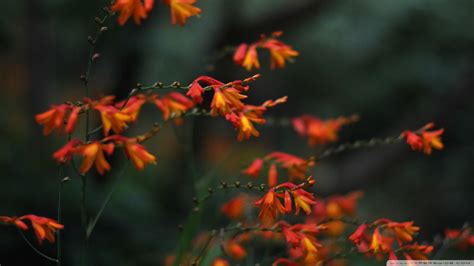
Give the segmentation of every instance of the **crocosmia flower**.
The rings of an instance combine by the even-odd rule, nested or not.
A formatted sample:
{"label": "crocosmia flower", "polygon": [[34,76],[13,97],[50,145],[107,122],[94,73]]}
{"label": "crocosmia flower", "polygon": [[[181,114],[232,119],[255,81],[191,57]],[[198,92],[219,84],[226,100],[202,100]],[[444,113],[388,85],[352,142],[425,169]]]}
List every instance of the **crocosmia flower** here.
{"label": "crocosmia flower", "polygon": [[444,146],[441,140],[441,136],[444,132],[444,129],[429,131],[428,130],[434,128],[434,123],[429,123],[422,128],[414,132],[408,130],[403,132],[400,137],[406,138],[408,144],[411,146],[412,150],[418,150],[422,151],[429,156],[432,152],[432,149],[443,150]]}
{"label": "crocosmia flower", "polygon": [[128,123],[133,121],[133,114],[128,114],[116,107],[112,104],[113,96],[107,96],[101,100],[98,104],[94,104],[94,109],[100,112],[102,122],[103,126],[103,132],[105,136],[108,136],[111,129],[116,133],[120,133],[124,131],[128,127]]}
{"label": "crocosmia flower", "polygon": [[[54,130],[59,134],[65,132],[69,134],[73,132],[77,119],[78,115],[81,110],[81,107],[74,107],[65,103],[60,105],[52,105],[50,110],[40,114],[36,115],[35,118],[37,123],[44,126],[43,131],[43,135],[48,135]],[[65,120],[68,116],[67,122],[66,124]]]}
{"label": "crocosmia flower", "polygon": [[285,208],[280,201],[281,195],[277,193],[271,188],[262,198],[254,203],[261,208],[260,210],[259,217],[264,225],[270,225],[275,219],[279,213],[287,213]]}
{"label": "crocosmia flower", "polygon": [[201,13],[201,9],[197,7],[193,6],[193,4],[197,1],[195,0],[164,0],[164,2],[170,6],[171,10],[171,20],[173,25],[177,23],[178,23],[182,26],[184,25],[189,17],[198,15]]}
{"label": "crocosmia flower", "polygon": [[163,120],[168,120],[172,116],[176,118],[180,117],[187,111],[191,108],[195,106],[194,102],[190,99],[183,95],[177,92],[173,92],[168,94],[161,98],[154,94],[153,100],[155,104],[163,113]]}
{"label": "crocosmia flower", "polygon": [[21,217],[16,217],[0,216],[0,222],[8,225],[12,225],[22,230],[28,230],[28,227],[24,220],[29,220],[31,223],[36,236],[40,245],[46,239],[51,243],[55,243],[55,235],[56,231],[61,230],[65,227],[55,220],[30,214],[31,215],[25,215]]}
{"label": "crocosmia flower", "polygon": [[303,116],[295,118],[292,121],[294,128],[298,134],[304,137],[308,137],[308,144],[312,146],[319,144],[324,144],[336,141],[338,140],[338,133],[342,126],[358,121],[359,117],[356,115],[349,117],[341,117],[334,119],[322,120],[316,117],[308,115],[303,115]]}
{"label": "crocosmia flower", "polygon": [[121,110],[122,113],[128,114],[131,118],[132,121],[136,121],[137,118],[140,112],[142,105],[146,103],[146,99],[145,95],[139,94],[140,95],[133,96],[128,99],[128,101],[121,101],[115,104],[115,107]]}
{"label": "crocosmia flower", "polygon": [[271,56],[271,69],[279,68],[283,68],[286,61],[291,61],[295,57],[300,54],[290,46],[284,43],[277,39],[283,34],[280,30],[279,32],[275,32],[269,37],[262,35],[259,41],[256,42],[249,45],[245,43],[240,44],[236,50],[234,54],[233,59],[234,63],[243,67],[248,71],[260,68],[260,63],[258,57],[258,49],[265,49],[269,51]]}
{"label": "crocosmia flower", "polygon": [[272,160],[279,164],[282,168],[287,169],[290,181],[292,181],[294,178],[303,179],[305,178],[308,168],[315,165],[313,157],[308,160],[302,158],[294,155],[282,152],[272,152],[265,157],[265,160]]}
{"label": "crocosmia flower", "polygon": [[20,219],[18,217],[0,216],[0,222],[6,225],[11,225],[15,226],[20,229],[24,230],[28,230],[28,226]]}
{"label": "crocosmia flower", "polygon": [[156,157],[147,151],[144,146],[139,143],[137,138],[129,138],[119,135],[114,135],[101,140],[104,142],[112,142],[105,145],[111,145],[120,146],[123,148],[126,155],[132,163],[137,170],[143,170],[147,164],[156,164]]}
{"label": "crocosmia flower", "polygon": [[134,22],[139,25],[142,19],[146,19],[148,14],[151,10],[153,8],[154,0],[117,0],[112,6],[112,12],[121,12],[118,21],[119,25],[124,25],[130,17],[133,17]]}
{"label": "crocosmia flower", "polygon": [[224,85],[224,83],[213,78],[208,76],[201,76],[197,78],[196,78],[191,84],[189,89],[186,95],[192,98],[196,103],[200,103],[203,101],[202,94],[204,93],[204,89],[201,84],[201,83],[214,88],[217,88]]}
{"label": "crocosmia flower", "polygon": [[244,214],[246,197],[244,194],[242,194],[234,198],[223,204],[221,208],[221,212],[226,215],[229,219],[236,220],[240,219],[243,215]]}
{"label": "crocosmia flower", "polygon": [[66,144],[61,148],[53,154],[53,158],[59,163],[65,163],[70,161],[75,151],[76,147],[78,147],[83,142],[77,139],[72,139]]}
{"label": "crocosmia flower", "polygon": [[264,160],[260,158],[256,158],[250,165],[250,166],[243,171],[243,173],[254,178],[258,178],[263,166],[264,162]]}
{"label": "crocosmia flower", "polygon": [[104,153],[110,155],[113,153],[114,147],[114,143],[103,144],[97,141],[91,143],[82,145],[76,148],[74,152],[83,156],[84,158],[82,165],[80,167],[79,171],[83,174],[90,170],[90,168],[94,165],[99,173],[102,175],[107,171],[110,171],[111,167],[107,161],[105,157]]}

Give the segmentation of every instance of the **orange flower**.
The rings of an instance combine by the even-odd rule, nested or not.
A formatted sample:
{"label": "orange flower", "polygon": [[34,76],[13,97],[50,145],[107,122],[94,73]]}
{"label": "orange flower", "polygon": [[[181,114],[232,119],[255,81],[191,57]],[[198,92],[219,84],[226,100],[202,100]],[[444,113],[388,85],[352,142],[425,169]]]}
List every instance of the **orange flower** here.
{"label": "orange flower", "polygon": [[43,241],[45,239],[51,243],[55,243],[55,235],[56,231],[64,228],[64,226],[55,220],[49,218],[36,216],[37,215],[26,215],[19,218],[22,220],[29,220],[31,222],[37,238],[41,245]]}
{"label": "orange flower", "polygon": [[243,66],[248,72],[254,68],[260,68],[260,62],[259,62],[257,49],[261,48],[269,50],[271,57],[271,69],[277,68],[283,68],[286,61],[291,61],[295,57],[300,54],[290,46],[276,39],[282,35],[281,31],[278,32],[274,32],[270,37],[266,37],[265,35],[261,35],[260,40],[256,42],[249,45],[245,43],[240,44],[236,50],[233,57],[233,61],[238,65]]}
{"label": "orange flower", "polygon": [[461,230],[457,229],[446,229],[445,234],[447,239],[453,240],[457,242],[456,247],[457,247],[462,250],[465,250],[469,248],[467,247],[474,247],[474,234],[472,234],[471,229],[472,228],[466,228]]}
{"label": "orange flower", "polygon": [[263,166],[264,160],[260,158],[256,158],[251,164],[250,166],[243,171],[243,173],[250,176],[254,178],[258,178],[260,173]]}
{"label": "orange flower", "polygon": [[[299,214],[300,208],[308,215],[311,214],[312,208],[311,210],[311,205],[317,204],[316,203],[316,202],[313,194],[308,192],[294,184],[289,182],[286,182],[274,188],[279,189],[283,188],[286,189],[286,192],[290,191],[290,192],[293,197],[296,210],[295,214]],[[291,210],[292,209],[286,206],[287,211]],[[308,180],[311,178],[310,176]]]}
{"label": "orange flower", "polygon": [[279,200],[282,196],[277,193],[271,188],[262,198],[254,203],[261,208],[259,215],[260,219],[264,225],[270,225],[275,219],[279,213],[285,213],[287,212]]}
{"label": "orange flower", "polygon": [[124,25],[129,18],[133,16],[133,20],[137,25],[141,24],[141,20],[147,18],[147,14],[153,8],[154,0],[144,0],[144,2],[141,0],[117,0],[112,7],[112,12],[121,12],[118,21],[119,25]]}
{"label": "orange flower", "polygon": [[201,13],[201,9],[197,7],[193,6],[193,4],[197,1],[195,0],[164,0],[165,3],[169,5],[171,9],[171,13],[172,23],[174,25],[178,22],[182,27],[186,22],[189,17],[197,15]]}
{"label": "orange flower", "polygon": [[120,110],[112,105],[108,104],[108,101],[113,97],[105,97],[100,103],[95,105],[93,108],[100,112],[102,122],[103,126],[103,132],[105,136],[108,136],[111,129],[116,133],[120,133],[124,131],[124,129],[128,127],[127,123],[134,121],[133,115],[125,113],[125,112]]}
{"label": "orange flower", "polygon": [[277,185],[278,181],[278,175],[277,168],[275,164],[273,164],[269,167],[268,176],[268,185],[271,187],[273,187]]}
{"label": "orange flower", "polygon": [[403,253],[406,259],[409,260],[429,260],[428,255],[432,252],[434,248],[433,246],[425,245],[419,245],[415,243],[416,244],[401,247],[401,248],[404,252]]}
{"label": "orange flower", "polygon": [[235,110],[243,110],[244,104],[240,101],[248,96],[241,94],[241,92],[235,88],[231,87],[224,88],[214,88],[214,95],[211,104],[211,115],[215,117],[218,113],[224,116],[230,113]]}
{"label": "orange flower", "polygon": [[68,120],[64,131],[69,134],[73,132],[77,119],[78,115],[81,110],[81,107],[73,107],[69,105],[65,104],[59,105],[52,105],[50,110],[40,114],[36,115],[35,118],[37,123],[44,126],[43,131],[43,135],[49,135],[54,129],[59,134],[63,132],[63,127],[65,123],[66,113],[70,111]]}
{"label": "orange flower", "polygon": [[137,118],[140,112],[142,106],[146,101],[146,99],[144,95],[140,94],[139,95],[133,96],[128,99],[128,101],[124,100],[115,104],[115,107],[119,109],[124,113],[130,115],[132,121],[136,121]]}
{"label": "orange flower", "polygon": [[241,260],[247,256],[247,253],[243,246],[238,241],[234,240],[228,240],[224,246],[226,252],[232,259],[237,260]]}
{"label": "orange flower", "polygon": [[[137,170],[143,170],[146,164],[156,164],[156,157],[148,152],[145,147],[138,143],[138,138],[129,138],[119,135],[114,135],[103,139],[102,142],[113,141],[117,145],[122,146],[124,150],[126,155],[131,161],[134,166]],[[105,145],[113,145],[111,142]]]}
{"label": "orange flower", "polygon": [[[181,94],[177,92],[172,92],[161,98],[156,95],[153,96],[153,100],[155,104],[163,113],[163,120],[168,120],[172,116],[177,118],[181,117],[184,113],[194,106],[193,101]],[[180,120],[175,120],[178,121]]]}
{"label": "orange flower", "polygon": [[304,137],[308,137],[308,144],[312,146],[319,144],[325,144],[331,142],[337,141],[338,137],[338,133],[342,126],[358,121],[359,117],[356,115],[349,117],[341,117],[334,119],[322,120],[313,116],[307,115],[303,115],[303,116],[295,118],[292,121],[294,129],[296,130],[298,134]]}
{"label": "orange flower", "polygon": [[299,55],[299,53],[290,46],[285,44],[282,42],[273,38],[268,40],[262,45],[263,48],[267,48],[270,52],[271,56],[271,69],[275,69],[276,67],[280,68],[284,68],[285,66],[285,62],[286,60],[291,61],[293,57],[295,57]]}
{"label": "orange flower", "polygon": [[296,224],[291,226],[284,222],[280,222],[279,225],[281,228],[286,240],[290,247],[290,256],[298,260],[302,260],[302,265],[315,265],[319,260],[319,249],[323,247],[317,240],[316,236],[320,231],[321,228],[315,224]]}
{"label": "orange flower", "polygon": [[107,171],[109,171],[111,168],[110,164],[105,160],[104,152],[109,155],[113,154],[114,147],[114,143],[103,144],[97,141],[91,143],[79,146],[74,151],[74,153],[81,154],[84,158],[83,162],[79,170],[83,174],[90,170],[90,169],[94,163],[98,172],[102,175]]}
{"label": "orange flower", "polygon": [[412,221],[400,223],[396,222],[391,222],[387,223],[387,227],[393,230],[395,234],[400,245],[401,245],[402,242],[411,242],[413,239],[413,235],[417,233],[418,232],[420,228],[416,226],[412,225],[414,224],[413,220]]}
{"label": "orange flower", "polygon": [[211,266],[230,266],[229,262],[228,261],[218,257],[219,258],[215,258],[214,261],[213,261]]}
{"label": "orange flower", "polygon": [[17,217],[0,216],[0,222],[6,225],[12,225],[20,229],[24,230],[28,230],[28,226],[22,221]]}
{"label": "orange flower", "polygon": [[444,129],[442,129],[431,131],[427,130],[434,128],[434,123],[429,123],[422,128],[414,132],[408,130],[403,132],[400,136],[407,139],[407,143],[411,146],[412,150],[422,150],[425,154],[430,155],[432,152],[432,148],[439,150],[442,150],[444,147],[440,136],[444,133]]}
{"label": "orange flower", "polygon": [[221,208],[221,212],[225,214],[228,218],[235,220],[240,219],[242,216],[244,212],[245,208],[245,203],[246,195],[242,194],[238,196],[225,203]]}

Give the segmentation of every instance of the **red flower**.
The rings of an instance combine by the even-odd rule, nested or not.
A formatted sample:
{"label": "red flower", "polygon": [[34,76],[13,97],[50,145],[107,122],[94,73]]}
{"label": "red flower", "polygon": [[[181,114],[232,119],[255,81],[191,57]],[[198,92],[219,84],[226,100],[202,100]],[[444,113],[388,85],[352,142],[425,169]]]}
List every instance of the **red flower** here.
{"label": "red flower", "polygon": [[407,139],[407,143],[411,146],[412,150],[422,150],[425,154],[430,155],[432,152],[432,148],[442,150],[444,147],[440,136],[444,133],[444,129],[442,129],[431,131],[427,130],[434,128],[434,123],[429,123],[422,128],[414,132],[408,130],[403,132],[401,136],[402,137]]}
{"label": "red flower", "polygon": [[[295,57],[299,55],[299,53],[290,46],[285,44],[277,39],[271,38],[264,43],[263,43],[262,47],[267,49],[270,51],[271,57],[271,69],[275,69],[276,67],[280,68],[284,68],[286,60],[290,61]],[[277,37],[282,34],[278,34],[280,35],[274,37]]]}
{"label": "red flower", "polygon": [[28,230],[28,227],[20,218],[16,217],[0,216],[0,222],[6,225],[11,225],[15,226],[20,229],[24,230]]}
{"label": "red flower", "polygon": [[133,96],[128,99],[128,101],[124,100],[115,104],[115,107],[119,109],[124,113],[129,115],[130,116],[132,121],[136,121],[137,118],[140,112],[142,105],[146,102],[146,98],[144,95],[140,94],[139,95]]}
{"label": "red flower", "polygon": [[200,103],[203,101],[202,94],[204,93],[204,89],[201,85],[200,83],[204,83],[208,86],[215,87],[219,87],[224,85],[225,84],[211,77],[207,76],[200,76],[192,82],[190,87],[186,95],[192,98],[196,103]]}
{"label": "red flower", "polygon": [[283,197],[277,193],[271,188],[262,198],[254,203],[261,208],[259,215],[260,219],[264,225],[270,225],[275,219],[280,212],[282,214],[287,212],[285,208],[281,203],[279,199]]}
{"label": "red flower", "polygon": [[349,117],[341,117],[334,119],[322,120],[313,116],[307,115],[303,115],[303,116],[292,119],[293,126],[299,135],[306,137],[308,137],[308,141],[309,145],[313,146],[319,144],[325,144],[331,142],[337,141],[338,137],[338,133],[342,126],[358,121],[359,117],[356,115]]}
{"label": "red flower", "polygon": [[94,109],[100,112],[102,122],[103,126],[103,132],[105,136],[108,136],[111,129],[116,133],[120,133],[124,131],[124,129],[128,127],[127,123],[131,122],[135,119],[133,114],[129,114],[111,104],[112,99],[113,100],[114,96],[108,96],[101,99],[100,103],[92,103]]}
{"label": "red flower", "polygon": [[197,15],[201,13],[201,9],[197,7],[193,6],[193,4],[197,1],[195,0],[164,0],[165,3],[169,5],[171,9],[171,13],[172,23],[174,26],[177,22],[178,23],[182,26],[184,25],[189,17]]}
{"label": "red flower", "polygon": [[265,158],[265,160],[273,160],[277,163],[283,168],[287,169],[290,181],[291,181],[295,178],[303,179],[306,177],[306,173],[308,168],[314,166],[314,161],[313,157],[308,160],[286,153],[282,152],[275,152],[268,154]]}
{"label": "red flower", "polygon": [[264,160],[260,158],[256,158],[251,164],[250,166],[243,171],[243,173],[250,176],[254,178],[258,178],[260,173],[263,166]]}
{"label": "red flower", "polygon": [[228,261],[221,258],[215,258],[214,261],[213,261],[211,266],[230,266],[230,263]]}
{"label": "red flower", "polygon": [[147,14],[153,8],[154,0],[144,0],[144,2],[141,0],[117,0],[112,6],[112,12],[121,12],[118,21],[119,25],[124,25],[129,18],[133,16],[133,19],[136,24],[141,24],[141,20],[147,18]]}
{"label": "red flower", "polygon": [[417,233],[420,229],[418,226],[414,226],[414,222],[412,221],[408,221],[410,222],[397,223],[399,222],[389,222],[387,223],[387,227],[393,230],[395,234],[400,245],[404,242],[411,242],[413,239],[413,235]]}
{"label": "red flower", "polygon": [[[126,155],[131,161],[134,166],[137,170],[143,170],[146,164],[156,164],[156,157],[148,152],[143,146],[139,143],[137,138],[129,138],[119,135],[114,135],[101,140],[104,142],[113,141],[117,145],[122,146],[124,150]],[[113,145],[113,143],[109,143],[108,145]]]}
{"label": "red flower", "polygon": [[221,212],[225,214],[229,219],[236,220],[241,218],[244,213],[246,196],[242,194],[238,196],[225,203],[221,208]]}
{"label": "red flower", "polygon": [[66,144],[61,148],[53,154],[53,158],[60,163],[62,163],[69,162],[77,146],[79,146],[83,142],[77,139],[72,139]]}
{"label": "red flower", "polygon": [[42,243],[44,239],[48,240],[51,244],[55,242],[55,234],[57,230],[60,230],[64,228],[64,226],[55,220],[49,218],[36,216],[37,215],[26,215],[19,218],[22,220],[30,220],[30,223],[31,222],[37,238],[40,244]]}
{"label": "red flower", "polygon": [[268,178],[268,185],[271,187],[273,187],[277,185],[278,181],[278,175],[277,168],[275,164],[273,164],[269,167]]}
{"label": "red flower", "polygon": [[[311,214],[312,209],[311,206],[312,205],[316,204],[316,202],[313,194],[308,192],[294,184],[289,182],[287,182],[282,184],[275,187],[276,189],[285,188],[287,193],[289,191],[293,197],[296,210],[295,214],[299,214],[300,208],[308,215]],[[291,209],[291,207],[286,207],[288,213]],[[284,198],[287,198],[286,194]]]}
{"label": "red flower", "polygon": [[49,135],[54,129],[59,134],[63,132],[63,128],[65,123],[65,119],[68,111],[70,111],[68,120],[64,131],[69,134],[73,132],[77,119],[78,115],[81,110],[81,107],[73,107],[69,105],[65,104],[59,105],[52,105],[50,110],[40,114],[36,115],[35,118],[37,123],[44,126],[43,131],[43,135]]}
{"label": "red flower", "polygon": [[457,229],[446,229],[445,234],[448,239],[452,240],[457,242],[456,247],[457,247],[462,250],[466,250],[470,247],[474,247],[474,234],[472,234],[471,229],[472,228],[466,228],[461,230]]}

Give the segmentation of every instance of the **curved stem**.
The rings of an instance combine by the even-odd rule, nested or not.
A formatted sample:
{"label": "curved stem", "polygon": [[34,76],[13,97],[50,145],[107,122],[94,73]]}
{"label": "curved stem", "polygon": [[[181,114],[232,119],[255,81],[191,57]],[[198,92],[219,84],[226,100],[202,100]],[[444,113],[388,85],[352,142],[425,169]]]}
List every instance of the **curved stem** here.
{"label": "curved stem", "polygon": [[29,247],[39,255],[44,258],[50,261],[58,263],[58,259],[53,258],[45,254],[36,248],[26,237],[23,232],[19,229],[17,229],[23,240],[27,243]]}
{"label": "curved stem", "polygon": [[329,148],[324,151],[318,156],[316,156],[316,160],[321,160],[340,153],[350,150],[362,148],[367,148],[397,143],[403,139],[399,136],[395,137],[389,137],[382,139],[373,138],[369,140],[360,140],[353,142],[349,143],[345,143],[338,146]]}

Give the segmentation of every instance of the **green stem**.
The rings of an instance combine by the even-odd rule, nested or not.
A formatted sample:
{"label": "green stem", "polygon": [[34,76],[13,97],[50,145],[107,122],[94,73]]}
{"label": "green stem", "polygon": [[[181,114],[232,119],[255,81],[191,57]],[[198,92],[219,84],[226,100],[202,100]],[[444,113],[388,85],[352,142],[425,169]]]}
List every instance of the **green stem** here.
{"label": "green stem", "polygon": [[127,163],[122,169],[121,171],[116,178],[116,179],[109,192],[103,202],[100,209],[99,210],[88,226],[86,234],[87,234],[87,238],[89,238],[93,231],[103,212],[108,204],[118,185],[119,181],[126,171],[128,169],[129,163]]}
{"label": "green stem", "polygon": [[22,238],[28,245],[29,247],[39,255],[44,258],[50,261],[58,263],[58,259],[53,258],[45,254],[36,248],[26,237],[23,232],[19,229],[18,230],[18,231]]}

